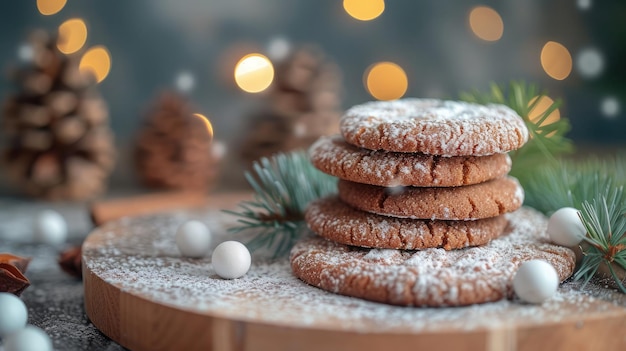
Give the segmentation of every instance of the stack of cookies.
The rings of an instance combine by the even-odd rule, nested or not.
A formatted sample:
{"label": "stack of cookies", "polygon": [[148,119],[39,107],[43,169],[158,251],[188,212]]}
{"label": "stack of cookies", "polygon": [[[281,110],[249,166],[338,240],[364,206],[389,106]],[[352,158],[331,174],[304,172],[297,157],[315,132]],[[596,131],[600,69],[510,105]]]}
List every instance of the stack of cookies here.
{"label": "stack of cookies", "polygon": [[[338,293],[402,305],[448,305],[482,302],[471,299],[463,303],[451,298],[443,303],[417,297],[405,283],[391,280],[386,288],[371,289],[375,275],[366,277],[356,263],[347,263],[331,255],[324,256],[325,270],[315,266],[313,257],[323,250],[337,250],[384,262],[394,255],[410,255],[407,250],[431,250],[441,261],[447,261],[446,253],[487,244],[501,235],[508,223],[504,214],[517,210],[523,203],[523,190],[515,178],[507,176],[512,164],[507,152],[521,147],[528,140],[528,132],[523,121],[514,111],[503,105],[479,105],[461,102],[421,99],[405,99],[393,101],[372,102],[350,108],[341,119],[341,136],[322,137],[309,150],[312,163],[321,171],[339,178],[338,195],[314,201],[306,211],[306,220],[311,230],[327,240],[316,238],[298,245],[292,250],[291,263],[296,276],[308,283]],[[385,273],[394,276],[408,268]],[[346,269],[357,275],[347,278]],[[413,287],[420,277],[416,272]]]}

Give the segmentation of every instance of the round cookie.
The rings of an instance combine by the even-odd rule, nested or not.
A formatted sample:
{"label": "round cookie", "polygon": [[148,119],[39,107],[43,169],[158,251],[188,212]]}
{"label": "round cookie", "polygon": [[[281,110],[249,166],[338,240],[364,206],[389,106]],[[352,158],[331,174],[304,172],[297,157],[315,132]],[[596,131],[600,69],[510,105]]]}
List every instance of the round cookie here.
{"label": "round cookie", "polygon": [[420,251],[357,248],[336,243],[317,237],[303,239],[293,247],[290,257],[292,269],[295,275],[305,282],[331,292],[395,305],[440,307],[445,306],[460,306],[488,302],[513,297],[512,280],[517,269],[523,262],[534,259],[545,260],[554,266],[561,282],[572,274],[575,264],[575,255],[570,249],[551,244],[545,232],[546,218],[532,209],[524,208],[506,216],[510,224],[505,235],[486,245],[459,250],[428,249]]}
{"label": "round cookie", "polygon": [[342,137],[338,135],[319,138],[309,149],[309,157],[313,165],[323,172],[350,181],[367,184],[383,186],[418,186],[422,187],[433,186],[459,186],[479,183],[506,175],[511,170],[511,161],[509,155],[501,153],[485,156],[468,156],[450,157],[436,156],[417,153],[404,153],[377,151],[359,148],[344,141]]}
{"label": "round cookie", "polygon": [[340,122],[341,133],[348,143],[372,150],[384,150],[398,152],[417,152],[434,155],[451,156],[481,156],[507,152],[521,147],[528,140],[528,131],[523,120],[511,109],[503,105],[492,104],[482,105],[464,102],[408,98],[394,101],[377,101],[355,106],[346,111]]}
{"label": "round cookie", "polygon": [[504,177],[477,184],[457,187],[396,187],[390,188],[357,183],[344,180],[340,180],[338,184],[339,197],[344,202],[360,210],[382,215],[406,218],[441,220],[472,220],[493,217],[517,210],[522,205],[524,198],[524,190],[514,177]]}
{"label": "round cookie", "polygon": [[354,246],[397,249],[406,249],[410,250],[441,247],[447,250],[457,249],[472,246],[482,245],[501,235],[506,226],[506,219],[502,216],[472,221],[437,221],[390,217],[369,213],[355,209],[341,201],[338,197],[332,196],[314,201],[308,206],[305,215],[305,220],[312,231],[325,238],[340,243]]}

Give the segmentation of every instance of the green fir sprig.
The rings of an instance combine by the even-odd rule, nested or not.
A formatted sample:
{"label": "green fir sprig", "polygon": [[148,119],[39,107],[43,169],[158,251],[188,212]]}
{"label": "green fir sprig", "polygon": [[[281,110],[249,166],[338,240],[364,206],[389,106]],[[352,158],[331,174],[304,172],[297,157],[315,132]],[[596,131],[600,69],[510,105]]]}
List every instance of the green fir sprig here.
{"label": "green fir sprig", "polygon": [[576,280],[582,279],[585,284],[605,266],[608,273],[622,292],[626,293],[623,281],[616,273],[616,266],[626,270],[626,195],[623,190],[626,185],[626,155],[621,155],[603,159],[593,158],[581,161],[563,161],[543,165],[530,177],[526,190],[526,204],[532,206],[548,215],[562,207],[572,207],[580,210],[580,217],[587,234],[581,246],[583,257],[574,276]]}
{"label": "green fir sprig", "polygon": [[614,189],[621,186],[626,186],[626,154],[602,159],[595,157],[577,161],[565,160],[544,164],[536,168],[528,178],[524,187],[526,192],[525,204],[538,210],[548,215],[562,207],[571,207],[582,210],[583,201],[591,201],[592,199],[609,198]]}
{"label": "green fir sprig", "polygon": [[583,257],[579,268],[574,276],[576,280],[582,279],[586,285],[604,263],[618,288],[626,294],[626,288],[621,278],[617,275],[615,265],[626,271],[626,200],[624,196],[623,187],[617,187],[610,192],[609,197],[595,198],[591,202],[585,201],[580,216],[587,233],[584,239],[587,244],[583,250]]}
{"label": "green fir sprig", "polygon": [[480,104],[503,104],[512,109],[520,115],[528,128],[530,137],[527,143],[518,150],[509,152],[513,162],[510,174],[518,178],[524,186],[528,178],[540,164],[555,162],[558,156],[573,151],[573,142],[564,136],[571,128],[568,119],[562,117],[558,120],[548,123],[546,122],[551,113],[560,107],[561,101],[557,100],[537,116],[531,120],[531,112],[538,104],[546,93],[533,84],[528,84],[521,81],[512,81],[507,89],[492,82],[489,92],[485,93],[477,90],[460,93],[460,99]]}
{"label": "green fir sprig", "polygon": [[282,256],[288,253],[291,248],[301,236],[305,227],[304,220],[304,211],[309,202],[336,191],[336,178],[323,173],[312,166],[305,152],[301,151],[287,153],[279,153],[269,158],[263,158],[253,163],[253,172],[246,172],[245,176],[255,193],[254,200],[240,203],[237,211],[224,211],[238,217],[239,225],[229,230],[234,233],[246,231],[253,231],[253,238],[246,244],[252,251],[264,247],[273,251],[274,257]]}

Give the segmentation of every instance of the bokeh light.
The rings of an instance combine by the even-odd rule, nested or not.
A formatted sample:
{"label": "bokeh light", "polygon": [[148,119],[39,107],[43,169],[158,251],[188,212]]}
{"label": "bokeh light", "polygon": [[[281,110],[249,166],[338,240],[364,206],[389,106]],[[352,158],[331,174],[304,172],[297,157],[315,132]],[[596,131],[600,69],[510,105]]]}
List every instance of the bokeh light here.
{"label": "bokeh light", "polygon": [[211,139],[213,138],[214,133],[212,125],[208,118],[202,114],[198,113],[194,113],[193,116],[198,118],[204,125]]}
{"label": "bokeh light", "polygon": [[37,7],[40,13],[44,15],[52,15],[57,13],[63,9],[67,1],[68,0],[37,0]]}
{"label": "bokeh light", "polygon": [[34,55],[34,51],[33,47],[29,44],[24,43],[26,44],[21,44],[18,48],[17,55],[20,60],[24,62],[31,62],[33,59]]}
{"label": "bokeh light", "polygon": [[594,78],[600,75],[604,68],[604,61],[603,57],[600,52],[595,49],[591,48],[587,48],[580,51],[576,59],[576,67],[580,75],[586,78]]}
{"label": "bokeh light", "polygon": [[345,10],[349,15],[358,20],[365,21],[373,20],[378,17],[384,12],[385,8],[385,4],[384,0],[343,0],[343,6]]}
{"label": "bokeh light", "polygon": [[470,11],[469,18],[469,24],[472,31],[478,38],[487,41],[497,41],[502,37],[504,28],[503,22],[501,16],[492,8],[485,6],[477,6]]}
{"label": "bokeh light", "polygon": [[289,41],[285,38],[281,36],[273,38],[268,42],[266,50],[269,58],[274,62],[279,61],[286,59],[289,54],[291,50],[291,45]]}
{"label": "bokeh light", "polygon": [[365,86],[368,92],[375,98],[379,100],[388,100],[399,99],[406,93],[408,86],[408,80],[405,72],[401,67],[394,63],[390,62],[379,62],[371,66],[366,70],[364,78]]}
{"label": "bokeh light", "polygon": [[[529,101],[529,106],[531,106],[539,99],[535,106],[530,110],[528,115],[530,120],[534,123],[538,122],[540,118],[546,111],[554,102],[554,100],[546,95],[536,96]],[[545,120],[539,126],[544,126],[549,125],[556,122],[560,120],[560,112],[558,108],[549,114]],[[546,135],[550,136],[551,134]]]}
{"label": "bokeh light", "polygon": [[609,118],[613,118],[617,116],[620,112],[621,108],[620,103],[618,99],[612,96],[609,96],[604,98],[601,102],[600,106],[600,110],[602,114]]}
{"label": "bokeh light", "polygon": [[85,23],[82,19],[74,18],[66,21],[61,24],[58,29],[58,35],[57,46],[60,51],[65,54],[70,54],[76,52],[82,48],[86,41],[87,37],[87,28]]}
{"label": "bokeh light", "polygon": [[251,93],[257,93],[263,91],[269,87],[273,80],[274,76],[274,67],[268,58],[263,55],[257,53],[253,53],[245,56],[236,64],[235,68],[234,77],[237,84],[244,91]]}
{"label": "bokeh light", "polygon": [[85,74],[85,73],[93,75],[98,83],[104,80],[110,71],[111,65],[111,59],[108,50],[103,46],[96,46],[91,48],[85,53],[81,59],[79,67],[81,73]]}
{"label": "bokeh light", "polygon": [[548,41],[544,46],[541,52],[541,56],[540,57],[542,66],[545,72],[552,78],[558,80],[563,80],[568,77],[572,69],[572,58],[567,48],[561,44],[553,41]]}
{"label": "bokeh light", "polygon": [[178,91],[185,93],[190,92],[195,86],[195,79],[194,75],[190,72],[186,71],[181,71],[183,72],[178,73],[175,79],[174,85]]}
{"label": "bokeh light", "polygon": [[592,4],[592,0],[577,0],[577,7],[581,10],[585,11],[591,8]]}

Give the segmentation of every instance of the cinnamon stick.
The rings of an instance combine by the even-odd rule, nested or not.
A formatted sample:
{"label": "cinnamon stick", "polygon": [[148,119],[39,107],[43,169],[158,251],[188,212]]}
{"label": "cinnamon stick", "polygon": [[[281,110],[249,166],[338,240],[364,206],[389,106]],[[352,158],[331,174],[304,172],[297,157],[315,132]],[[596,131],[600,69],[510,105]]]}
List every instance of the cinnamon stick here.
{"label": "cinnamon stick", "polygon": [[97,226],[109,221],[123,217],[140,215],[167,211],[172,209],[203,207],[207,202],[207,195],[202,192],[179,191],[175,192],[171,192],[141,195],[125,198],[96,201],[90,205],[90,214],[93,224]]}

